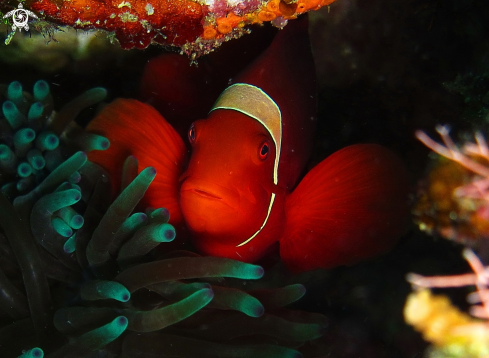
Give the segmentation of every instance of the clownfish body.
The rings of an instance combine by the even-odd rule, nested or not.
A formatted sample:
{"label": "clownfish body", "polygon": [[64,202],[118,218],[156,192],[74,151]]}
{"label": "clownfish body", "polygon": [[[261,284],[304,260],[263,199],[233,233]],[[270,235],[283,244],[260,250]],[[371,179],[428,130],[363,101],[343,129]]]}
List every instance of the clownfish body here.
{"label": "clownfish body", "polygon": [[155,207],[163,206],[169,209],[172,223],[177,227],[185,225],[197,250],[201,253],[251,262],[258,260],[278,241],[280,246],[280,256],[290,269],[299,271],[350,264],[388,250],[402,233],[407,216],[406,195],[407,190],[406,173],[398,158],[388,150],[376,144],[360,144],[347,147],[335,153],[316,166],[299,181],[311,153],[315,123],[315,91],[314,68],[307,35],[307,20],[298,20],[278,34],[267,50],[236,78],[220,95],[206,119],[196,120],[188,129],[188,140],[192,148],[189,156],[182,138],[153,107],[135,100],[116,100],[105,108],[89,126],[90,130],[101,133],[111,139],[111,147],[105,152],[90,154],[90,159],[104,166],[114,179],[120,177],[120,167],[125,157],[132,154],[138,158],[141,170],[148,166],[156,167],[157,175],[145,196],[146,204]]}

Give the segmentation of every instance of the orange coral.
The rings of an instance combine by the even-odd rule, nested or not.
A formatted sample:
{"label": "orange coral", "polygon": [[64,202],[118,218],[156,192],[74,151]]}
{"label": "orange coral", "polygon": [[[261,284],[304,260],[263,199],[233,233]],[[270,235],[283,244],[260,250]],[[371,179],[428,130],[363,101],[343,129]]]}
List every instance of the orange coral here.
{"label": "orange coral", "polygon": [[204,31],[202,37],[203,39],[208,40],[215,38],[217,34],[217,32],[215,28],[211,26],[206,26],[204,29]]}
{"label": "orange coral", "polygon": [[298,2],[297,9],[297,13],[303,13],[312,9],[316,10],[320,8],[322,6],[321,1],[322,0],[301,0]]}
{"label": "orange coral", "polygon": [[272,0],[268,2],[266,6],[267,10],[271,12],[279,12],[279,4],[281,3],[280,0]]}
{"label": "orange coral", "polygon": [[217,30],[222,34],[226,34],[230,32],[242,22],[242,18],[232,13],[230,13],[224,18],[220,18],[216,20],[217,26]]}
{"label": "orange coral", "polygon": [[276,17],[276,16],[273,12],[267,11],[264,10],[264,11],[259,12],[258,17],[259,20],[263,22],[271,21],[275,19]]}
{"label": "orange coral", "polygon": [[294,16],[297,10],[297,3],[292,3],[288,4],[282,1],[279,4],[279,10],[282,15],[286,17],[290,17]]}

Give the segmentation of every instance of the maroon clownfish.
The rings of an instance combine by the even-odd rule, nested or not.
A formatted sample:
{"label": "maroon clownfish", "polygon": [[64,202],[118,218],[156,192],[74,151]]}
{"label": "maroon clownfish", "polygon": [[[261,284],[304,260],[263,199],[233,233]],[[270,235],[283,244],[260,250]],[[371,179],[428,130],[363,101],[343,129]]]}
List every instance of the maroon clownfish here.
{"label": "maroon clownfish", "polygon": [[232,79],[234,83],[225,89],[210,110],[207,118],[195,121],[188,130],[188,140],[191,146],[190,156],[181,137],[165,119],[151,106],[135,100],[118,99],[104,108],[87,129],[108,136],[112,144],[107,151],[90,154],[89,158],[107,169],[114,180],[120,178],[121,166],[125,158],[132,154],[138,159],[140,170],[148,166],[156,168],[157,176],[145,195],[145,204],[154,207],[166,207],[171,213],[171,223],[177,227],[186,226],[195,247],[201,254],[225,257],[250,262],[260,259],[278,242],[281,258],[292,271],[300,271],[351,264],[386,251],[391,248],[402,233],[407,219],[407,175],[401,162],[390,150],[375,144],[358,144],[341,149],[318,164],[301,179],[312,150],[316,105],[314,68],[308,40],[306,20],[295,20],[277,35],[267,50],[239,75]]}

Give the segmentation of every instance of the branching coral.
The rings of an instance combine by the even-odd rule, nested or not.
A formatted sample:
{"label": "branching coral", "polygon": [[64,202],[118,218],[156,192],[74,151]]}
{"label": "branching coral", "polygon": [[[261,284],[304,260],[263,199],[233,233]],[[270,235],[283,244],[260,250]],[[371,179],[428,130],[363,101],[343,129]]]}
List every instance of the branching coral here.
{"label": "branching coral", "polygon": [[[262,277],[265,271],[259,266],[223,258],[205,257],[186,251],[153,252],[155,247],[175,239],[175,230],[168,222],[170,214],[165,208],[149,208],[144,212],[135,209],[157,173],[152,167],[145,168],[138,174],[137,158],[128,157],[123,167],[121,193],[113,200],[107,173],[87,159],[85,151],[107,148],[109,144],[106,138],[87,133],[73,122],[74,116],[86,105],[100,101],[106,95],[103,89],[87,91],[56,114],[45,82],[37,82],[33,96],[21,92],[16,82],[7,87],[7,107],[0,124],[9,131],[1,139],[17,168],[30,150],[35,149],[40,153],[33,158],[43,158],[47,163],[51,152],[56,152],[54,164],[37,169],[26,159],[32,169],[30,186],[17,188],[24,178],[13,170],[2,172],[0,183],[7,189],[0,197],[0,342],[3,357],[14,357],[25,351],[23,356],[40,357],[45,351],[48,357],[87,357],[92,355],[134,357],[227,357],[231,354],[236,357],[300,357],[299,348],[305,342],[319,337],[326,321],[322,315],[287,310],[283,307],[297,300],[305,294],[303,285],[291,285],[281,288],[257,288],[249,283]],[[23,129],[32,129],[34,138],[17,144],[14,136]],[[58,145],[52,148],[37,147],[36,137],[49,138]],[[31,107],[37,108],[36,116],[28,116]],[[39,94],[39,87],[44,89],[42,99]]]}
{"label": "branching coral", "polygon": [[421,229],[431,233],[437,233],[445,237],[465,244],[474,245],[481,238],[489,238],[489,148],[482,134],[477,132],[475,136],[476,143],[466,143],[460,150],[451,139],[448,134],[448,126],[438,126],[437,131],[442,138],[444,145],[438,143],[430,138],[422,131],[416,132],[416,137],[436,153],[449,160],[440,160],[436,166],[431,170],[428,178],[420,192],[420,197],[414,211],[418,225]]}

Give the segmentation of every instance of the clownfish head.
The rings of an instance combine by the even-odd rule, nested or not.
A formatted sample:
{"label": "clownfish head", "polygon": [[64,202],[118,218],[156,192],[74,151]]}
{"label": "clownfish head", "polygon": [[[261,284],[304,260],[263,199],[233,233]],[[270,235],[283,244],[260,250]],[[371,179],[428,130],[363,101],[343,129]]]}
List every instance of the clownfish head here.
{"label": "clownfish head", "polygon": [[280,150],[281,130],[281,122],[280,111],[271,98],[258,88],[247,84],[238,84],[230,87],[223,93],[214,106],[208,118],[194,122],[188,130],[188,139],[192,147],[192,152],[188,168],[181,177],[180,200],[183,215],[190,230],[194,236],[198,236],[200,244],[208,240],[226,245],[240,246],[245,244],[260,232],[266,224],[275,197],[274,190],[278,181],[277,175]]}

